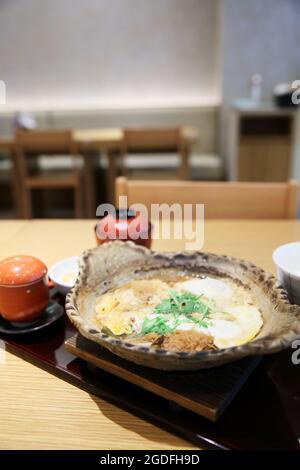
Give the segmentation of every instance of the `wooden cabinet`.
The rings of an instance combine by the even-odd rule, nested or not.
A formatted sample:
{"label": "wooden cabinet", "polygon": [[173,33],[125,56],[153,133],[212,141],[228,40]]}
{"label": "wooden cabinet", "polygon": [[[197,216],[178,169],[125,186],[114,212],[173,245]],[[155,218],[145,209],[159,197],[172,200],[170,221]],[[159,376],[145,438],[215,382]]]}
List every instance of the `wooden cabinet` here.
{"label": "wooden cabinet", "polygon": [[234,108],[232,116],[229,154],[230,168],[229,175],[231,180],[246,181],[272,181],[276,182],[287,181],[290,175],[291,157],[293,141],[294,110],[275,108],[264,109],[252,109],[248,111],[235,109]]}
{"label": "wooden cabinet", "polygon": [[238,181],[287,181],[289,177],[290,153],[290,144],[289,139],[282,137],[264,136],[266,137],[258,136],[260,137],[245,138],[241,138],[239,146],[238,173]]}

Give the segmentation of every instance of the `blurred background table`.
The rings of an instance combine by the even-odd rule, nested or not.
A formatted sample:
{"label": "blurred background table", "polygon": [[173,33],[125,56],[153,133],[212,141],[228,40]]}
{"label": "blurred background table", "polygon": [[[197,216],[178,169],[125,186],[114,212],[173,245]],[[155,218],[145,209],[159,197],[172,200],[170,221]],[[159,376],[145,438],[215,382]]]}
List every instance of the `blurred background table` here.
{"label": "blurred background table", "polygon": [[[65,448],[78,449],[176,449],[193,448],[190,444],[102,400],[86,393],[79,389],[12,355],[7,352],[5,364],[0,364],[0,408],[2,427],[0,449],[61,449]],[[13,254],[32,254],[44,260],[49,266],[60,258],[79,254],[86,249],[95,246],[94,233],[94,220],[34,220],[30,221],[0,221],[0,259]],[[300,239],[300,221],[218,220],[205,221],[205,250],[234,256],[250,260],[267,270],[273,272],[272,253],[276,246]],[[153,240],[153,250],[184,250],[184,240],[173,240]]]}
{"label": "blurred background table", "polygon": [[114,181],[116,174],[116,164],[115,160],[116,156],[121,154],[124,135],[122,129],[116,128],[106,129],[91,129],[73,130],[73,137],[77,146],[78,152],[84,156],[85,189],[87,202],[87,217],[94,217],[96,212],[95,203],[95,189],[94,166],[92,156],[100,153],[98,152],[105,152],[107,156],[108,164],[106,175],[106,184],[109,202],[114,200],[114,194],[113,190],[114,186]]}
{"label": "blurred background table", "polygon": [[[7,176],[10,180],[11,194],[16,214],[20,217],[28,218],[28,211],[24,211],[24,197],[21,190],[24,186],[25,180],[31,171],[28,162],[33,153],[40,162],[35,164],[35,169],[42,170],[49,175],[49,169],[56,170],[55,182],[67,170],[71,170],[69,160],[70,154],[68,149],[60,150],[55,153],[51,149],[53,145],[57,145],[57,140],[60,132],[69,132],[73,150],[72,154],[82,156],[83,161],[80,170],[82,177],[79,181],[80,191],[83,204],[80,204],[84,217],[90,218],[95,216],[97,205],[101,202],[114,202],[114,193],[115,179],[119,172],[124,173],[126,169],[125,159],[126,149],[126,130],[119,128],[93,128],[61,130],[49,128],[41,129],[18,131],[15,136],[0,136],[0,154],[6,157],[0,171],[10,169]],[[178,149],[173,148],[174,154],[169,152],[163,155],[166,167],[170,167],[171,175],[174,157],[178,168],[178,174],[176,178],[185,179],[190,177],[189,158],[191,149],[199,139],[199,132],[195,127],[184,126],[176,129],[180,138],[180,144]],[[155,133],[147,144],[146,154],[140,153],[135,160],[138,167],[144,164],[150,148],[156,150],[159,156],[152,154],[149,171],[154,162],[161,161],[160,146],[164,139],[168,138],[168,128],[163,128],[158,130],[161,135],[160,141],[156,142]],[[30,205],[30,212],[34,217],[33,202],[40,196],[33,193]],[[23,140],[28,140],[31,134],[31,150],[25,149]],[[44,187],[37,188],[49,191],[51,187],[44,177]],[[60,202],[63,198],[62,191],[63,187],[53,189],[60,192]],[[147,131],[137,128],[135,132],[139,135]],[[20,161],[20,155],[24,153],[24,162]],[[44,134],[42,144],[39,132]],[[81,210],[79,214],[75,212],[76,217],[82,217]],[[8,171],[2,171],[2,176],[6,175]],[[39,143],[39,151],[34,147]],[[56,199],[56,206],[61,204]],[[24,174],[25,161],[27,168]],[[69,188],[67,183],[64,188]]]}

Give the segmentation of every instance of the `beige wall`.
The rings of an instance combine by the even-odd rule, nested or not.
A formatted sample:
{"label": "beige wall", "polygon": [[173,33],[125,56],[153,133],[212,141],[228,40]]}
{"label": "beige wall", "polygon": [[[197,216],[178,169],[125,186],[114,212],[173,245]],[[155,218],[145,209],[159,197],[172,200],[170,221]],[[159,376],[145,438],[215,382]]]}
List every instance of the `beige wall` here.
{"label": "beige wall", "polygon": [[143,106],[180,106],[204,104],[219,101],[218,67],[219,63],[217,32],[219,0],[1,0],[0,5],[0,78],[6,82],[7,94],[7,108],[53,109],[88,108],[133,108]]}
{"label": "beige wall", "polygon": [[[228,131],[226,127],[228,107],[234,99],[247,96],[250,76],[256,71],[263,75],[263,96],[269,99],[274,84],[279,81],[300,78],[300,0],[0,0],[0,79],[5,80],[7,87],[7,104],[0,109],[0,134],[11,133],[12,112],[19,109],[44,110],[37,113],[39,125],[58,127],[81,127],[147,125],[193,125],[199,128],[201,138],[200,149],[206,152],[218,150],[224,158]],[[220,94],[222,97],[222,136],[218,135],[219,109]]]}

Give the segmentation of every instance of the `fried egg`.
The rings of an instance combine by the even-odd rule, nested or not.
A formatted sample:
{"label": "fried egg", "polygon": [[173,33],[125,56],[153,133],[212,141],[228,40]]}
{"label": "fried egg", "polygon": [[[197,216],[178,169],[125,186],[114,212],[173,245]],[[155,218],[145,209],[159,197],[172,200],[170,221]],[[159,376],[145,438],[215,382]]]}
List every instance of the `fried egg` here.
{"label": "fried egg", "polygon": [[206,298],[215,300],[216,301],[226,301],[230,300],[233,295],[233,291],[230,285],[223,281],[209,277],[202,278],[204,279],[193,278],[183,282],[177,283],[175,286],[176,289],[187,291],[192,293],[196,295],[204,295]]}
{"label": "fried egg", "polygon": [[190,323],[182,323],[177,329],[186,331],[191,330],[200,331],[198,332],[209,334],[214,337],[214,343],[219,349],[237,346],[251,341],[257,334],[261,328],[263,323],[259,310],[252,306],[236,306],[227,309],[230,316],[227,320],[223,319],[213,318],[209,321],[209,325],[205,328],[196,326]]}
{"label": "fried egg", "polygon": [[[225,281],[209,277],[202,279],[192,279],[176,284],[176,288],[190,292],[196,295],[202,295],[209,300],[213,300],[217,307],[220,307],[221,311],[215,314],[214,318],[211,319],[207,328],[199,328],[189,324],[189,328],[196,329],[204,333],[206,332],[214,337],[214,343],[219,349],[236,346],[243,344],[252,340],[260,330],[263,324],[262,316],[258,308],[252,304],[253,300],[244,288]],[[188,325],[183,324],[178,329],[184,328],[188,330]]]}

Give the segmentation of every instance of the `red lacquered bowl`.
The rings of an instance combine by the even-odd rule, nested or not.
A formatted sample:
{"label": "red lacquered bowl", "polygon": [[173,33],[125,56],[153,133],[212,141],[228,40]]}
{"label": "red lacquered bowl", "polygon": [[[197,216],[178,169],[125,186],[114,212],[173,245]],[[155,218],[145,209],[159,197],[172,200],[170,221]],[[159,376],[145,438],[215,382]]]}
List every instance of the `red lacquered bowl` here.
{"label": "red lacquered bowl", "polygon": [[5,259],[0,262],[0,315],[4,317],[7,321],[18,323],[24,323],[32,321],[38,318],[48,303],[49,297],[49,292],[47,282],[47,269],[44,263],[35,257],[21,255],[10,257]]}
{"label": "red lacquered bowl", "polygon": [[152,239],[151,240],[152,227],[151,222],[144,216],[131,210],[123,209],[116,209],[116,214],[109,214],[102,218],[95,226],[95,233],[97,244],[99,245],[106,242],[114,240],[132,241],[137,244],[150,248]]}

